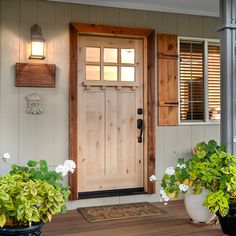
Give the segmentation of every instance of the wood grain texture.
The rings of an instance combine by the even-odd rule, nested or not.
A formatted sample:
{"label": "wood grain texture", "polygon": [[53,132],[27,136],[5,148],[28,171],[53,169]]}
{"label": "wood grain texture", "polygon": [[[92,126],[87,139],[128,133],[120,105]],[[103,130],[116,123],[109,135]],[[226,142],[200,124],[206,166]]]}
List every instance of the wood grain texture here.
{"label": "wood grain texture", "polygon": [[16,87],[51,87],[51,88],[55,87],[56,68],[55,64],[27,63],[16,63]]}
{"label": "wood grain texture", "polygon": [[222,236],[223,234],[219,225],[213,226],[198,227],[189,223],[188,221],[188,217],[184,208],[183,201],[174,201],[165,206],[161,203],[153,203],[157,206],[167,212],[167,213],[160,215],[145,217],[111,221],[96,223],[89,223],[75,210],[67,212],[68,213],[58,215],[54,217],[51,223],[47,223],[43,228],[42,232],[42,236],[50,236],[54,235],[61,236],[107,236],[111,235],[120,236],[161,236],[165,235],[176,236],[187,236],[191,235],[196,236]]}
{"label": "wood grain texture", "polygon": [[[148,109],[147,116],[147,131],[148,143],[147,147],[148,171],[148,176],[154,175],[156,174],[155,170],[156,150],[156,103],[155,96],[156,92],[155,73],[155,31],[152,31],[147,38],[147,65],[148,69],[147,74],[147,111]],[[148,178],[148,193],[156,193],[155,184],[151,182]]]}
{"label": "wood grain texture", "polygon": [[[138,143],[137,137],[141,134],[137,127],[136,120],[144,117],[137,114],[137,108],[143,108],[143,43],[142,39],[106,37],[86,35],[78,35],[78,56],[79,60],[78,65],[78,137],[79,141],[78,158],[79,167],[78,180],[78,187],[79,193],[91,191],[110,190],[129,188],[143,187],[143,143]],[[113,47],[118,48],[118,55],[120,55],[122,48],[132,48],[135,50],[135,81],[131,82],[129,82],[129,88],[126,81],[121,81],[120,73],[118,76],[118,81],[105,81],[103,72],[101,75],[101,80],[97,81],[90,81],[86,80],[86,49],[88,46],[105,48]],[[132,88],[137,81],[138,85],[134,91]],[[104,57],[103,50],[101,50],[100,58]],[[118,62],[119,67],[123,66]],[[102,66],[101,72],[105,68]],[[94,82],[100,82],[99,84]]]}
{"label": "wood grain texture", "polygon": [[[70,41],[70,69],[69,67],[70,72],[69,93],[69,158],[75,162],[76,163],[78,163],[77,154],[77,65],[78,61],[77,54],[77,30],[70,23],[69,27]],[[78,198],[78,183],[77,185],[78,177],[78,168],[76,168],[74,172],[74,174],[69,176],[69,183],[71,190],[70,200],[74,200]]]}
{"label": "wood grain texture", "polygon": [[129,35],[141,37],[146,37],[151,34],[153,30],[151,29],[143,29],[126,27],[114,26],[109,26],[109,27],[105,25],[93,24],[74,23],[71,23],[71,24],[78,32],[83,33],[94,33],[98,34],[107,35],[107,34],[115,36],[124,35]]}
{"label": "wood grain texture", "polygon": [[[178,67],[178,63],[177,58],[178,60],[177,49],[177,35],[158,35],[157,39],[158,51],[159,58],[158,59],[158,100],[159,104],[158,109],[158,125],[178,125]],[[165,103],[165,106],[161,105]],[[175,106],[172,105],[175,104]]]}
{"label": "wood grain texture", "polygon": [[[146,39],[148,43],[147,54],[147,68],[148,66],[147,75],[147,110],[148,108],[147,117],[147,138],[148,136],[147,144],[147,157],[148,163],[147,168],[148,168],[146,180],[148,183],[148,193],[155,193],[155,184],[149,182],[148,177],[153,174],[155,174],[155,159],[156,141],[155,126],[156,122],[155,111],[155,34],[154,30],[146,29],[140,29],[124,27],[106,26],[102,25],[70,23],[70,81],[69,98],[70,102],[69,106],[70,114],[69,122],[70,136],[69,146],[70,154],[70,159],[71,159],[78,163],[77,148],[78,141],[77,138],[77,95],[77,69],[78,64],[77,49],[77,33],[83,34],[84,33],[97,35],[98,34],[120,37],[129,35],[129,36],[141,38]],[[78,186],[77,173],[75,173],[70,179],[70,185],[72,192],[71,199],[77,199]]]}

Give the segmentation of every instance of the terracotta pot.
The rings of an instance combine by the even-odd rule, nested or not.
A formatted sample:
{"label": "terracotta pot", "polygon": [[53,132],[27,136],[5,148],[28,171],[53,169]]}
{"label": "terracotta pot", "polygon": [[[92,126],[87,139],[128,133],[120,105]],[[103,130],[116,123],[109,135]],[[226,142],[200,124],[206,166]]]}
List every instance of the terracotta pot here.
{"label": "terracotta pot", "polygon": [[216,216],[216,215],[210,213],[207,207],[203,206],[203,203],[205,199],[208,194],[208,191],[205,189],[203,189],[202,193],[198,195],[196,195],[192,194],[189,190],[185,195],[184,202],[187,213],[189,215],[190,219],[192,222],[197,224],[200,223],[204,223],[209,224],[213,221]]}
{"label": "terracotta pot", "polygon": [[39,236],[41,233],[41,229],[44,224],[45,223],[35,223],[34,225],[33,223],[31,227],[5,227],[1,228],[0,226],[0,235],[3,236],[8,236],[12,235],[17,236]]}

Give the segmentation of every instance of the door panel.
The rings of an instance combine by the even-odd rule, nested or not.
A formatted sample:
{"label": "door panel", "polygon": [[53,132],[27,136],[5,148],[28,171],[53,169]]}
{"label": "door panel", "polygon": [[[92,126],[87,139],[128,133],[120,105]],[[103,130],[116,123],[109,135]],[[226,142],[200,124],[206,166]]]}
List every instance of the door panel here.
{"label": "door panel", "polygon": [[[78,186],[79,192],[106,190],[143,187],[143,142],[138,144],[138,138],[140,131],[137,127],[137,119],[143,119],[143,115],[137,115],[137,108],[143,108],[143,44],[142,40],[138,39],[86,36],[78,36],[79,43],[78,54],[80,58],[78,68],[78,95],[78,157],[79,161],[78,166]],[[88,66],[99,67],[99,75],[89,68],[89,77],[86,77]],[[128,68],[125,75],[126,81],[122,81],[122,70]],[[128,53],[127,60],[122,59],[122,51],[125,51],[124,55]],[[117,68],[114,70],[106,69],[109,67]],[[92,53],[100,52],[99,56]]]}

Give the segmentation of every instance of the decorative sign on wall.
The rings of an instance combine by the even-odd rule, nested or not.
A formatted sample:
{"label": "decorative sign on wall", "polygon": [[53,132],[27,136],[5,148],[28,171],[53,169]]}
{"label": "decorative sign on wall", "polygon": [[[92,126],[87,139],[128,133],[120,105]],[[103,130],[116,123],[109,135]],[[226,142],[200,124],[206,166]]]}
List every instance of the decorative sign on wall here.
{"label": "decorative sign on wall", "polygon": [[31,93],[33,94],[29,94],[26,98],[27,102],[27,107],[26,112],[29,114],[38,115],[36,114],[41,114],[43,112],[42,103],[42,97],[36,93]]}
{"label": "decorative sign on wall", "polygon": [[33,64],[25,63],[16,63],[16,87],[55,87],[55,80],[56,68],[55,64],[51,64],[31,63]]}

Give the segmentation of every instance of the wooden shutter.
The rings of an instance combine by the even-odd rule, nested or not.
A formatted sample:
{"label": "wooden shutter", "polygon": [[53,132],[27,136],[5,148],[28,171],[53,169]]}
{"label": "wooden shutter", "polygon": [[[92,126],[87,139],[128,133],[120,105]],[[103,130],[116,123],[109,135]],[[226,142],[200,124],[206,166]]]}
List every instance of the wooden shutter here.
{"label": "wooden shutter", "polygon": [[220,119],[220,47],[221,46],[212,44],[211,46],[209,43],[208,48],[208,103],[209,119],[212,120],[216,120]]}
{"label": "wooden shutter", "polygon": [[158,55],[158,103],[158,123],[160,126],[163,125],[169,126],[178,125],[178,67],[177,39],[177,35],[158,35],[157,39]]}

